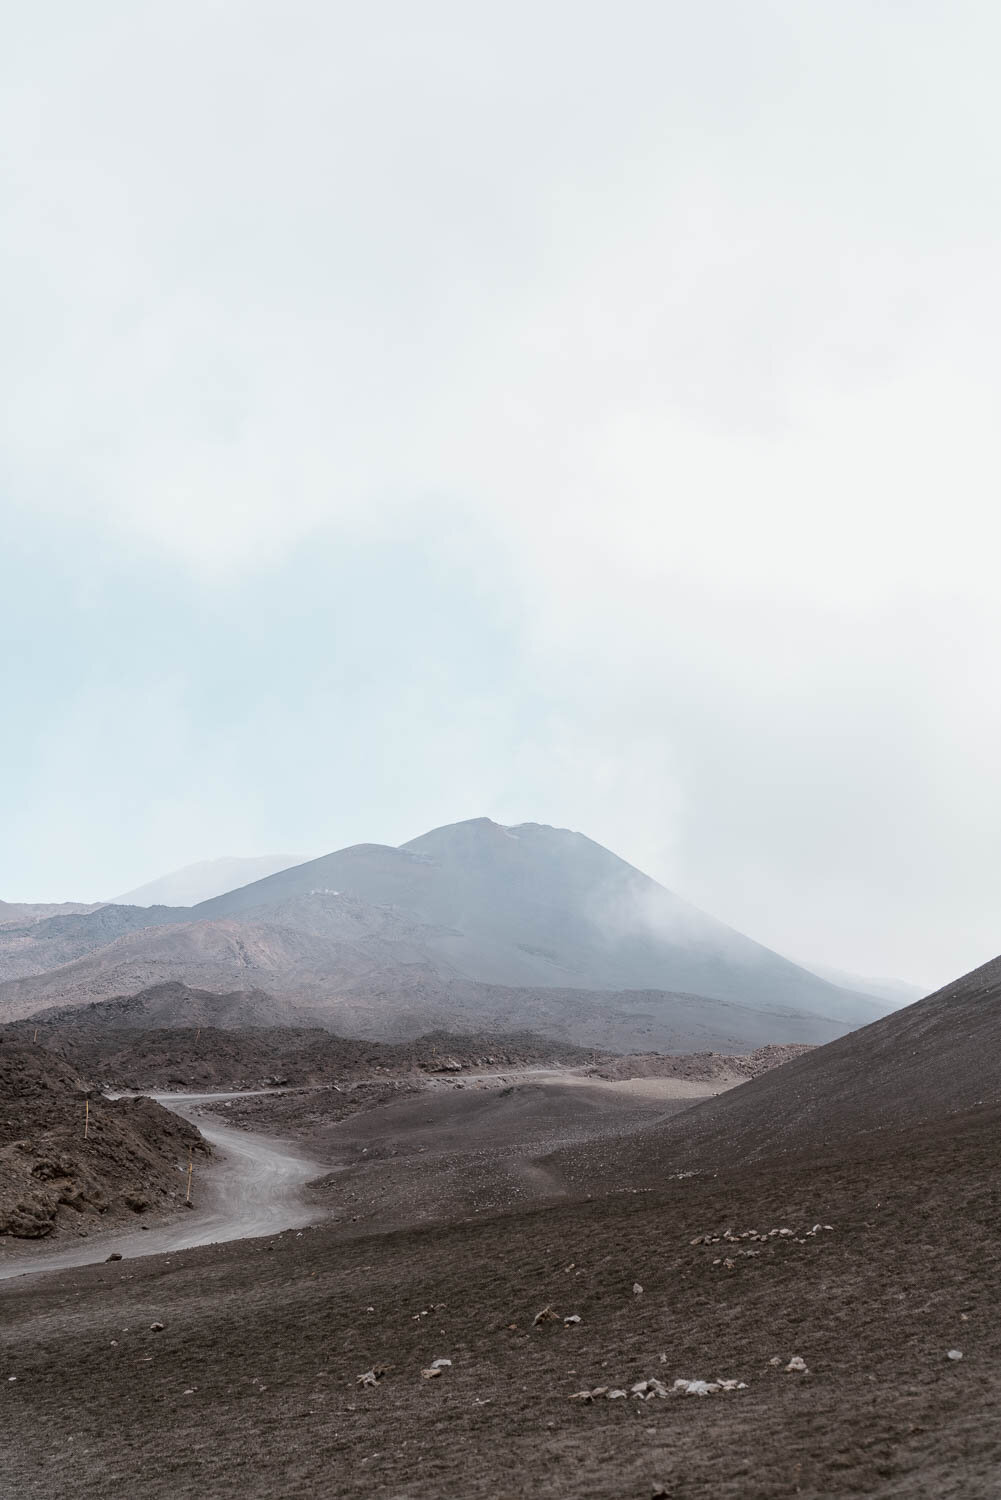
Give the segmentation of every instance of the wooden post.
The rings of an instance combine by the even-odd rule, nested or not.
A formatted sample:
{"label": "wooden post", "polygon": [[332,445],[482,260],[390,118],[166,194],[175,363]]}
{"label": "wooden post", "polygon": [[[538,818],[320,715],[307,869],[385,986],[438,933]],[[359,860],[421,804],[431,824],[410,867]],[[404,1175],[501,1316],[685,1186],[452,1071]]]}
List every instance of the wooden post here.
{"label": "wooden post", "polygon": [[196,1044],[200,1037],[201,1028],[200,1026],[197,1030],[196,1035]]}
{"label": "wooden post", "polygon": [[37,1026],[34,1030],[33,1043],[37,1043],[38,1034],[38,1030]]}
{"label": "wooden post", "polygon": [[89,1098],[85,1100],[85,1124],[84,1139],[87,1140],[89,1132]]}
{"label": "wooden post", "polygon": [[193,1148],[189,1146],[189,1159],[187,1185],[186,1199],[186,1203],[190,1204],[191,1200],[192,1175],[193,1169]]}

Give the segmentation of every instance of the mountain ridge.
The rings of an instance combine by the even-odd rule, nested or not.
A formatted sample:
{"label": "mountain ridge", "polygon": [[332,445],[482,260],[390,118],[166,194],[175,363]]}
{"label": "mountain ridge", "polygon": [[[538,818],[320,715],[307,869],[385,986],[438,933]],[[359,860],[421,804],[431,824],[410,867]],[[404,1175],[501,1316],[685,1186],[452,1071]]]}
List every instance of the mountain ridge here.
{"label": "mountain ridge", "polygon": [[888,1006],[825,981],[691,905],[585,835],[532,822],[504,827],[484,818],[430,830],[400,847],[363,843],[279,871],[190,907],[106,905],[89,914],[53,916],[33,924],[0,928],[0,1019],[16,1019],[56,1005],[107,999],[175,979],[210,991],[258,990],[310,1011],[324,1024],[386,1039],[438,1026],[532,1025],[526,1007],[542,1008],[550,1034],[572,1039],[575,1025],[585,1043],[627,1050],[716,1046],[739,1052],[769,1042],[818,1043],[884,1013]]}

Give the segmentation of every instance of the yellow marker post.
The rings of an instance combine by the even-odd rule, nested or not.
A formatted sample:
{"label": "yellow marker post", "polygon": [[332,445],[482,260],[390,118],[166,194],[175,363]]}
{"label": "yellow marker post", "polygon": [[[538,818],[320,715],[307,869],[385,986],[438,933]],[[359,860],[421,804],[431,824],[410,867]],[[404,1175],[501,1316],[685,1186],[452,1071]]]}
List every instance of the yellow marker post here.
{"label": "yellow marker post", "polygon": [[37,1026],[34,1030],[33,1042],[37,1044],[38,1034],[38,1030]]}

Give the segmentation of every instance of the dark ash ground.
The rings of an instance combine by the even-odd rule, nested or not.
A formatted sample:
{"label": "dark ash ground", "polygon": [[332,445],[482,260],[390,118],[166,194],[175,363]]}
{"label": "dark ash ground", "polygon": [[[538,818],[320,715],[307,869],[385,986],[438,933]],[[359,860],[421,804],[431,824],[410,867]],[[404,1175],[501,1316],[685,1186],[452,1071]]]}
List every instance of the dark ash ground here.
{"label": "dark ash ground", "polygon": [[[168,1500],[359,1495],[387,1500],[523,1496],[583,1500],[664,1493],[678,1497],[994,1497],[1001,1493],[998,1274],[1001,1259],[998,1108],[990,1106],[898,1132],[875,1132],[809,1156],[667,1181],[661,1159],[632,1134],[630,1189],[588,1199],[578,1171],[547,1204],[378,1234],[357,1222],[0,1285],[0,1422],[4,1433],[3,1500],[136,1495]],[[717,1376],[746,1380],[747,1390],[702,1398],[569,1402],[580,1387]],[[793,1228],[728,1268],[712,1264],[728,1247],[689,1244],[707,1231]],[[582,1323],[531,1325],[546,1304]],[[381,1363],[389,1371],[374,1390],[357,1387],[355,1377]],[[438,1356],[454,1362],[441,1378],[424,1381],[419,1372]],[[809,1375],[787,1374],[768,1361],[803,1356]],[[796,1243],[818,1221],[834,1229]]]}

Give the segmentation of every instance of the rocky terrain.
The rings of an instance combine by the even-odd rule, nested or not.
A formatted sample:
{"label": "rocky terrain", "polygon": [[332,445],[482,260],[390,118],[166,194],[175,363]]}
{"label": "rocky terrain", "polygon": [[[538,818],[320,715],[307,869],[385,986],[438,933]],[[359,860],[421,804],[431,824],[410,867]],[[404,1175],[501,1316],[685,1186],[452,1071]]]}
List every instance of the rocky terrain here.
{"label": "rocky terrain", "polygon": [[593,1076],[608,1080],[621,1080],[643,1078],[678,1078],[706,1082],[724,1080],[731,1083],[754,1078],[812,1050],[808,1046],[792,1044],[770,1044],[744,1055],[723,1053],[635,1054],[613,1057],[593,1066],[589,1071]]}
{"label": "rocky terrain", "polygon": [[[578,1066],[594,1062],[595,1052],[528,1034],[487,1036],[432,1033],[409,1042],[390,1044],[343,1038],[321,1028],[271,1027],[222,1027],[193,1022],[184,1027],[136,1026],[134,1010],[127,1001],[106,1015],[104,1006],[73,1008],[54,1017],[0,1027],[0,1037],[37,1042],[88,1077],[118,1089],[226,1089],[355,1081],[384,1075],[451,1074],[467,1069],[516,1069],[544,1064]],[[156,1007],[159,995],[130,997]]]}
{"label": "rocky terrain", "polygon": [[204,1154],[206,1149],[197,1130],[149,1099],[109,1100],[90,1089],[75,1069],[46,1050],[5,1039],[0,1047],[0,1238],[41,1239],[68,1233],[80,1234],[122,1220],[171,1211],[184,1199],[183,1179],[178,1170],[191,1150]]}

